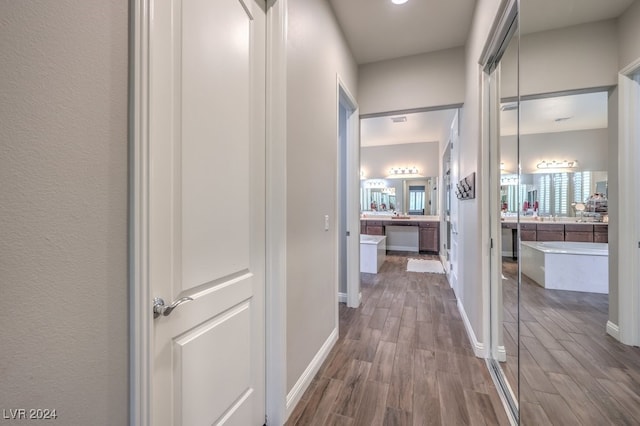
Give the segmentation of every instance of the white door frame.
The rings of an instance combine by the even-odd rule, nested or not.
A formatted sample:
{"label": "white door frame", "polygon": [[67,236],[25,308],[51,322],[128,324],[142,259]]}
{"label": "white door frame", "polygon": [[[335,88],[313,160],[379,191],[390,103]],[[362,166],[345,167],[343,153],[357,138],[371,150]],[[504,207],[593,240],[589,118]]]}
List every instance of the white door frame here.
{"label": "white door frame", "polygon": [[286,235],[287,219],[286,128],[286,97],[287,64],[286,55],[287,23],[287,8],[288,0],[268,0],[266,21],[267,33],[267,71],[266,164],[266,353],[266,409],[268,425],[279,425],[285,423],[287,416],[287,344],[286,340],[287,302],[286,296],[287,266],[286,260],[287,246]]}
{"label": "white door frame", "polygon": [[[286,36],[287,0],[267,0],[267,75],[266,196],[266,257],[266,401],[267,424],[273,425],[284,424],[286,417],[286,231],[286,112]],[[150,17],[149,0],[134,0],[132,4],[132,24],[129,36],[132,48],[130,59],[130,114],[129,141],[130,151],[129,263],[130,320],[129,341],[130,345],[129,366],[129,425],[150,426],[151,372],[150,366],[152,314],[147,260],[148,248],[148,230],[144,224],[148,211],[148,111],[148,75],[149,41],[148,37]]]}
{"label": "white door frame", "polygon": [[[342,202],[339,198],[336,204],[338,209],[334,216],[340,218],[340,208],[346,208],[346,228],[350,235],[347,238],[346,257],[347,264],[346,305],[351,308],[357,308],[360,304],[360,243],[360,210],[359,199],[360,177],[359,171],[360,167],[359,113],[358,104],[341,77],[338,74],[336,87],[337,91],[337,123],[339,123],[339,110],[341,104],[347,107],[346,168],[347,176],[342,177],[338,167],[338,175],[337,179],[338,185],[346,184],[346,206],[342,206]],[[338,156],[342,155],[343,150],[338,146]],[[340,145],[339,125],[337,139]],[[338,235],[338,241],[346,236]],[[337,194],[341,194],[340,188],[337,188]],[[342,261],[338,257],[337,266]],[[338,226],[338,232],[342,228]],[[339,271],[339,267],[335,269]]]}
{"label": "white door frame", "polygon": [[132,27],[129,35],[133,49],[130,59],[132,65],[130,92],[130,109],[131,124],[129,130],[131,160],[129,173],[130,177],[129,258],[130,304],[130,406],[129,424],[139,426],[149,426],[151,419],[150,411],[151,403],[151,374],[149,362],[151,355],[151,346],[152,312],[147,260],[149,251],[147,222],[149,177],[148,172],[148,134],[149,112],[148,92],[149,42],[148,38],[150,14],[147,0],[134,0],[132,12]]}
{"label": "white door frame", "polygon": [[[619,217],[619,236],[618,263],[619,277],[618,281],[619,311],[618,323],[619,329],[619,339],[622,343],[630,345],[640,345],[640,286],[639,269],[640,238],[638,222],[640,218],[640,201],[637,195],[626,196],[620,196],[618,201]],[[637,83],[632,80],[631,76],[640,70],[640,58],[620,71],[618,79],[619,101],[619,108],[618,171],[619,194],[637,194],[636,184],[640,179],[640,172],[638,168],[638,161],[640,154],[640,124],[637,119],[640,112],[640,89]],[[610,332],[610,323],[606,330]]]}

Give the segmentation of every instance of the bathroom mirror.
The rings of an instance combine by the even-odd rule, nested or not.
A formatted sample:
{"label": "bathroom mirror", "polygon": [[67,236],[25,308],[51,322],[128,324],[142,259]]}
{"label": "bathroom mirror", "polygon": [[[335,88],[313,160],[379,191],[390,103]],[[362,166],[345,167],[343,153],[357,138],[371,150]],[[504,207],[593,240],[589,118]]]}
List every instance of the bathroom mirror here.
{"label": "bathroom mirror", "polygon": [[[589,171],[567,172],[558,171],[553,173],[521,174],[519,180],[517,175],[511,174],[501,174],[500,198],[500,207],[504,217],[514,217],[518,214],[523,216],[560,217],[577,217],[575,203],[586,203],[590,200],[594,219],[598,219],[608,210],[604,209],[608,196],[608,171]],[[598,203],[594,202],[597,197]]]}
{"label": "bathroom mirror", "polygon": [[363,179],[361,183],[360,202],[361,212],[385,214],[392,214],[396,212],[409,215],[438,215],[438,177],[433,177],[402,179]]}

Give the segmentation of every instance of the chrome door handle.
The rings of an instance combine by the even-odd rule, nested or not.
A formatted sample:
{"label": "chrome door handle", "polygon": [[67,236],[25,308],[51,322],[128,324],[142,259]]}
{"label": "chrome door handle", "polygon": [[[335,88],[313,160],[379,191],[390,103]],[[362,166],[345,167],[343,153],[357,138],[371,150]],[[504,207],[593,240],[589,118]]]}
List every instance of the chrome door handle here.
{"label": "chrome door handle", "polygon": [[166,307],[164,300],[158,297],[153,299],[153,314],[154,320],[160,316],[166,316],[170,315],[173,310],[182,304],[194,300],[193,298],[189,297],[184,297],[179,299],[175,301],[170,305]]}

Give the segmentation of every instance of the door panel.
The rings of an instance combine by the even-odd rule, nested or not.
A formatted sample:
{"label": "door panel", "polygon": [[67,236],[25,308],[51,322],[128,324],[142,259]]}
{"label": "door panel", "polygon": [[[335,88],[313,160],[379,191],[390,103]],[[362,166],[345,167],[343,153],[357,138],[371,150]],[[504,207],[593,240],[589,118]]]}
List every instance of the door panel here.
{"label": "door panel", "polygon": [[149,273],[152,297],[163,297],[167,304],[186,296],[195,299],[180,306],[168,316],[156,318],[153,324],[152,425],[190,425],[215,424],[260,425],[264,423],[265,402],[264,391],[264,244],[265,42],[264,11],[251,0],[175,0],[170,2],[151,1],[149,88],[149,207]]}

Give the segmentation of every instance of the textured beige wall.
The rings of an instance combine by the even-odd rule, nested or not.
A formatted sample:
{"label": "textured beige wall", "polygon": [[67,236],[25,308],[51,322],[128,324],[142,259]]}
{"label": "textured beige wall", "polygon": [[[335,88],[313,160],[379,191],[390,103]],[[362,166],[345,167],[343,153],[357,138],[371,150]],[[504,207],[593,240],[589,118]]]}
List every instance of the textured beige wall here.
{"label": "textured beige wall", "polygon": [[127,423],[128,398],[127,369],[128,340],[127,317],[127,56],[128,4],[126,0],[0,0],[0,253],[0,409],[33,408],[57,409],[57,425],[123,425]]}
{"label": "textured beige wall", "polygon": [[463,47],[459,47],[435,52],[367,64],[359,66],[358,87],[360,113],[365,114],[401,110],[407,109],[461,104],[464,100],[465,80],[465,52]]}
{"label": "textured beige wall", "polygon": [[[466,86],[464,106],[461,110],[460,121],[459,164],[459,178],[476,171],[476,182],[479,182],[484,171],[480,156],[482,139],[480,111],[481,105],[481,80],[482,72],[478,61],[499,7],[501,0],[478,0],[472,25],[466,47]],[[485,313],[483,309],[482,264],[488,264],[489,259],[478,255],[482,252],[481,229],[481,220],[483,213],[481,203],[482,197],[488,197],[480,184],[476,189],[476,198],[459,202],[459,220],[458,279],[461,289],[459,296],[471,325],[478,340],[483,343],[483,336]]]}
{"label": "textured beige wall", "polygon": [[[337,73],[341,77],[350,92],[356,97],[357,68],[333,14],[326,0],[288,1],[287,80],[287,300],[287,392],[292,388],[336,326],[337,256],[338,243],[336,223],[337,199],[338,112],[337,105]],[[330,215],[330,231],[324,231],[324,215]]]}
{"label": "textured beige wall", "polygon": [[618,23],[620,45],[619,52],[619,68],[622,69],[640,58],[640,0],[636,0],[621,16]]}

